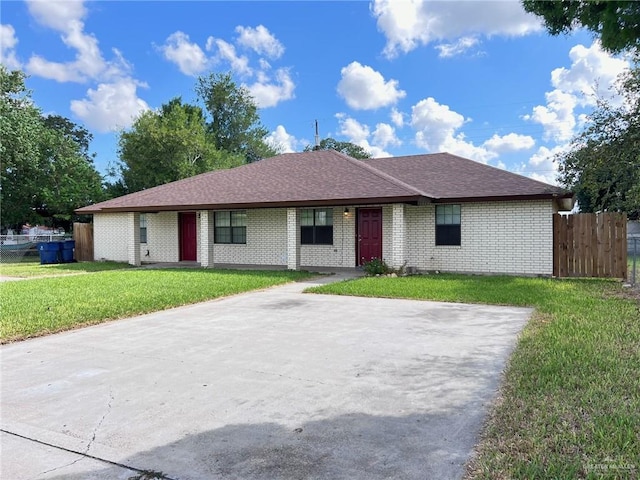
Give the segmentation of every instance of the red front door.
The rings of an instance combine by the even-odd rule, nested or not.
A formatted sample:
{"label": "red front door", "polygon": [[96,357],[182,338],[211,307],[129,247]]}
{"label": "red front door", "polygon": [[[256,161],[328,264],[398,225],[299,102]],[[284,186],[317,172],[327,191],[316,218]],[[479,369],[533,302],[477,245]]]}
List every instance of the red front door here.
{"label": "red front door", "polygon": [[358,266],[374,258],[382,259],[382,208],[362,208],[358,210],[358,229],[357,239],[358,241],[357,252]]}
{"label": "red front door", "polygon": [[179,237],[180,261],[197,261],[197,243],[196,220],[196,214],[191,212],[187,213],[179,213]]}

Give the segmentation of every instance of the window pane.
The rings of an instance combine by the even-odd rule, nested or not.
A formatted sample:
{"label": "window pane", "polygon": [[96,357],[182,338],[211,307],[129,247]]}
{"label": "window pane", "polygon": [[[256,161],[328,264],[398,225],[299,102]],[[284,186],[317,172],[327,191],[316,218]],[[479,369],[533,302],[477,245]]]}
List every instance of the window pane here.
{"label": "window pane", "polygon": [[333,226],[316,226],[315,237],[315,244],[324,244],[333,245]]}
{"label": "window pane", "polygon": [[230,220],[230,212],[222,211],[224,212],[215,212],[215,225],[218,227],[224,227],[229,226],[231,225]]}
{"label": "window pane", "polygon": [[232,230],[232,243],[237,244],[245,244],[246,242],[246,227],[234,227]]}
{"label": "window pane", "polygon": [[214,240],[215,243],[231,243],[231,227],[215,227],[215,231]]}
{"label": "window pane", "polygon": [[236,212],[231,212],[231,225],[233,226],[242,227],[246,226],[246,211],[238,211]]}
{"label": "window pane", "polygon": [[300,223],[303,226],[313,226],[314,215],[314,211],[310,209],[303,209],[305,210],[301,210]]}
{"label": "window pane", "polygon": [[141,228],[143,228],[147,227],[147,219],[146,214],[140,214],[139,219],[139,223]]}
{"label": "window pane", "polygon": [[333,224],[333,213],[332,209],[315,209],[315,226],[325,226]]}
{"label": "window pane", "polygon": [[460,205],[436,205],[436,225],[460,225],[461,221],[461,209]]}
{"label": "window pane", "polygon": [[452,245],[457,246],[461,245],[461,229],[460,225],[436,225],[436,245]]}
{"label": "window pane", "polygon": [[147,243],[147,228],[145,227],[141,227],[140,230],[140,243]]}
{"label": "window pane", "polygon": [[313,244],[313,235],[314,227],[310,226],[302,226],[301,229],[301,244]]}

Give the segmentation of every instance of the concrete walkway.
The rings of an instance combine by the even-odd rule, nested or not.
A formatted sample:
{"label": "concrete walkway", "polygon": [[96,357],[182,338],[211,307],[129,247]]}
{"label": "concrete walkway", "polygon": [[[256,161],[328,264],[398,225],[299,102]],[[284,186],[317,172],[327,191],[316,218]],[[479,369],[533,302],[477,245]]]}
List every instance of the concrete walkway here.
{"label": "concrete walkway", "polygon": [[302,294],[302,290],[311,284],[345,279],[342,274],[184,307],[8,345],[1,346],[0,479],[114,479],[143,478],[143,472],[156,472],[158,478],[183,479],[459,479],[475,442],[488,406],[495,394],[501,372],[517,336],[531,313],[530,309]]}

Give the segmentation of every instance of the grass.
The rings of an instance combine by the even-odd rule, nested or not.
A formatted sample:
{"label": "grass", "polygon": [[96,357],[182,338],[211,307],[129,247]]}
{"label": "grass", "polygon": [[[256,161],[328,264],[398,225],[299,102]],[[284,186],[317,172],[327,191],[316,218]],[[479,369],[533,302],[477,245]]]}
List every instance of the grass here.
{"label": "grass", "polygon": [[194,303],[307,278],[311,275],[305,272],[269,271],[242,271],[198,269],[164,269],[152,270],[124,269],[126,270],[105,271],[92,274],[50,278],[36,278],[23,281],[5,282],[0,284],[0,296],[2,303],[0,314],[0,342],[4,343],[102,322]]}
{"label": "grass", "polygon": [[366,278],[313,288],[311,292],[351,295],[418,299],[535,307],[535,313],[523,331],[505,372],[500,394],[485,426],[475,459],[468,467],[467,479],[556,479],[581,478],[631,479],[640,477],[640,389],[638,381],[640,369],[640,305],[637,299],[627,298],[618,282],[597,280],[560,280],[533,278],[434,275],[399,278]]}
{"label": "grass", "polygon": [[29,278],[43,276],[52,276],[94,272],[122,269],[132,267],[126,263],[110,262],[87,262],[41,265],[38,257],[27,257],[20,262],[4,263],[0,263],[0,276],[19,278]]}

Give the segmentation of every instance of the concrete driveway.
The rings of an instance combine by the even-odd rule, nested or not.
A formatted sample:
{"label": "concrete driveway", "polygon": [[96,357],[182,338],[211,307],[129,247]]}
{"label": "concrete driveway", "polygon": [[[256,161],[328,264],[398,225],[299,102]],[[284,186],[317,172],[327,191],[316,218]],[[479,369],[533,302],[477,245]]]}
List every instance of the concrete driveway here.
{"label": "concrete driveway", "polygon": [[111,479],[146,478],[143,473],[156,472],[161,479],[455,479],[460,478],[498,384],[500,374],[519,332],[532,312],[528,309],[300,294],[313,281],[283,286],[8,345],[1,346],[0,479]]}

